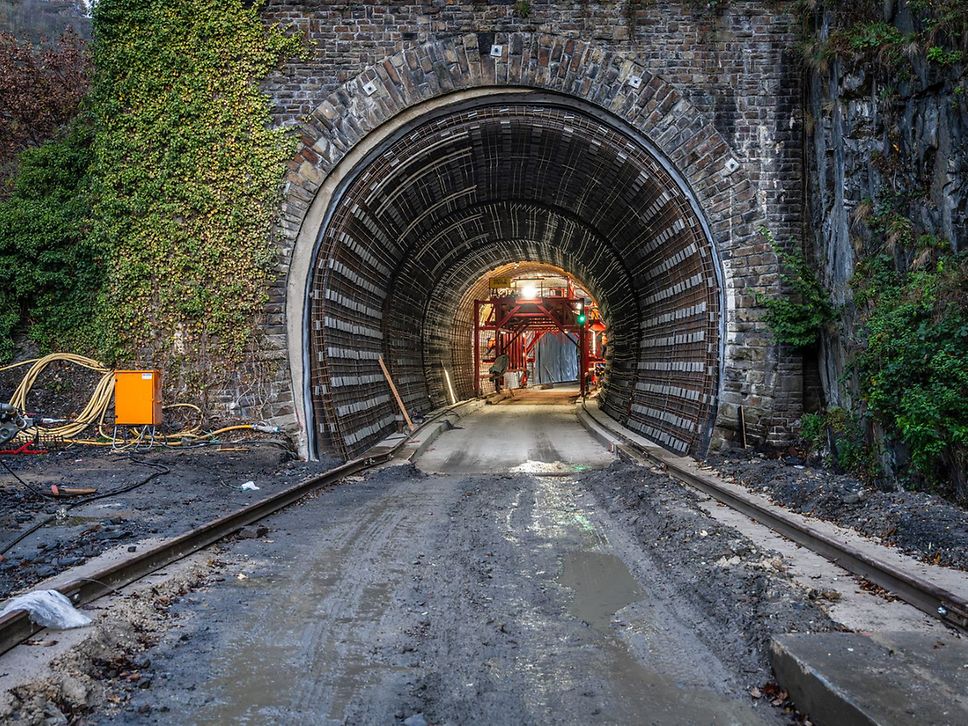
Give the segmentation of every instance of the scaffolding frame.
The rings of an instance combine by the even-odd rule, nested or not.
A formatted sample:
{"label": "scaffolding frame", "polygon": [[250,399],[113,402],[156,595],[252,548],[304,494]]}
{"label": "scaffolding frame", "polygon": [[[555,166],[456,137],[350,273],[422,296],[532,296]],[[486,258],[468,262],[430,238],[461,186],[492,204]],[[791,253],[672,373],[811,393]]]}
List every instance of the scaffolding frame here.
{"label": "scaffolding frame", "polygon": [[[579,323],[579,318],[588,304],[585,299],[574,297],[571,288],[566,295],[523,299],[517,295],[492,296],[487,300],[474,300],[474,338],[475,394],[481,396],[482,364],[493,363],[501,354],[509,357],[508,371],[524,371],[523,383],[526,387],[529,365],[535,362],[533,353],[541,339],[549,333],[563,333],[577,347],[579,354],[579,383],[581,396],[586,396],[588,388],[588,373],[594,364],[603,361],[589,351],[590,334],[588,318]],[[494,348],[486,353],[482,352],[482,333],[494,332]]]}

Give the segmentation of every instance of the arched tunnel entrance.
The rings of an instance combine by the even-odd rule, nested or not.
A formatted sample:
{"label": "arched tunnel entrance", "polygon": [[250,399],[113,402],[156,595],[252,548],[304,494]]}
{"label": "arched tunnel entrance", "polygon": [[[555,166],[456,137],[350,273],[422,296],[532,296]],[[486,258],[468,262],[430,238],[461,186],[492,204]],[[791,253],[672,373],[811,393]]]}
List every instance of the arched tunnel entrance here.
{"label": "arched tunnel entrance", "polygon": [[707,448],[714,421],[720,382],[722,286],[715,247],[695,197],[669,162],[619,119],[551,93],[483,97],[418,118],[398,130],[357,165],[334,195],[320,227],[309,280],[306,316],[308,364],[305,371],[312,415],[310,450],[332,449],[348,457],[357,454],[396,428],[397,413],[377,360],[383,355],[408,409],[419,414],[448,402],[446,370],[459,399],[473,395],[472,315],[466,303],[471,288],[498,266],[524,262],[553,266],[583,281],[600,306],[609,339],[602,397],[604,411],[678,453],[701,453]]}

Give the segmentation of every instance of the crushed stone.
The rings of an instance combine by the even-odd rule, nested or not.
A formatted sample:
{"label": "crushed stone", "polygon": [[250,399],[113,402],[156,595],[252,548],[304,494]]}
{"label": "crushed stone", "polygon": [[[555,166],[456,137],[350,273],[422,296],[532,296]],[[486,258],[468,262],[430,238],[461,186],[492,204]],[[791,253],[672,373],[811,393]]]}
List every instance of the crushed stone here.
{"label": "crushed stone", "polygon": [[94,619],[89,636],[49,664],[47,677],[10,689],[0,701],[0,722],[20,726],[62,723],[92,723],[88,720],[95,712],[106,715],[124,711],[134,695],[152,687],[155,676],[148,652],[173,625],[179,616],[173,609],[187,594],[207,581],[216,569],[219,561],[213,560],[193,565],[155,585],[135,589],[123,596],[110,599],[110,606],[87,611]]}

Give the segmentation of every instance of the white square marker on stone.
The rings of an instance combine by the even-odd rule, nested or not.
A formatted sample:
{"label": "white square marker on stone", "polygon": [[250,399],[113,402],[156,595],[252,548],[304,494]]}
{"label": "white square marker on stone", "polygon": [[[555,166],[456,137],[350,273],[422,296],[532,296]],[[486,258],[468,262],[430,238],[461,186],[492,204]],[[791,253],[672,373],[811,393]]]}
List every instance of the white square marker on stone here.
{"label": "white square marker on stone", "polygon": [[503,54],[503,46],[501,45],[495,44],[491,46],[490,53],[491,57],[501,57]]}
{"label": "white square marker on stone", "polygon": [[641,76],[635,75],[629,77],[628,82],[630,86],[634,89],[638,89],[641,85],[642,80]]}
{"label": "white square marker on stone", "polygon": [[367,96],[371,96],[377,91],[377,86],[371,81],[363,84],[363,89]]}

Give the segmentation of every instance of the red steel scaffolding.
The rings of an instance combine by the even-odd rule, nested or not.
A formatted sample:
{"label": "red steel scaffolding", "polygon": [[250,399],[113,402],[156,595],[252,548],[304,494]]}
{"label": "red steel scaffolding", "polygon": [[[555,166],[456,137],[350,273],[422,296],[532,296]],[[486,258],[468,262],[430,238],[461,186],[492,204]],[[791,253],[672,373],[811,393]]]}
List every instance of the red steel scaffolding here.
{"label": "red steel scaffolding", "polygon": [[[521,386],[526,388],[529,368],[535,361],[534,351],[542,337],[549,333],[565,333],[577,346],[579,353],[579,383],[582,397],[587,393],[588,374],[595,364],[604,361],[590,350],[590,344],[597,332],[590,330],[585,300],[568,295],[537,297],[529,300],[511,294],[510,296],[493,296],[486,300],[474,300],[474,319],[475,391],[478,396],[481,392],[481,363],[493,363],[498,356],[506,354],[509,359],[507,371],[522,371]],[[488,350],[482,351],[482,333],[494,333],[488,345]]]}

